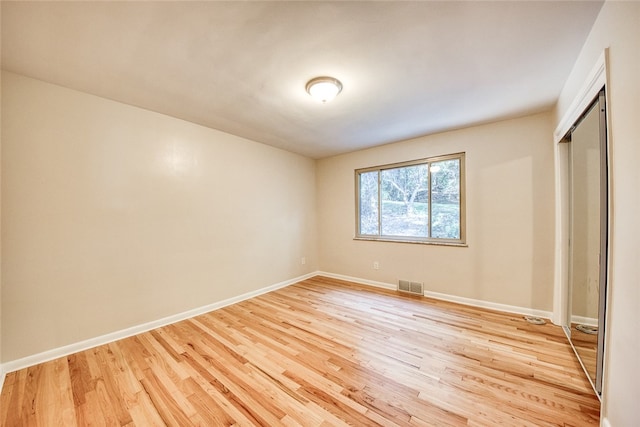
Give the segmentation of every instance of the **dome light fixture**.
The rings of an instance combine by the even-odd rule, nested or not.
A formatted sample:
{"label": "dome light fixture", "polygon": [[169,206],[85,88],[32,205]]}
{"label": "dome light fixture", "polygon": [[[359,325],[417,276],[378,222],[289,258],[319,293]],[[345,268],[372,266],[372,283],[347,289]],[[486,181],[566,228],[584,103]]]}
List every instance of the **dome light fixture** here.
{"label": "dome light fixture", "polygon": [[340,93],[342,89],[342,85],[340,81],[332,77],[323,76],[314,78],[306,84],[306,90],[313,98],[325,103],[331,100]]}

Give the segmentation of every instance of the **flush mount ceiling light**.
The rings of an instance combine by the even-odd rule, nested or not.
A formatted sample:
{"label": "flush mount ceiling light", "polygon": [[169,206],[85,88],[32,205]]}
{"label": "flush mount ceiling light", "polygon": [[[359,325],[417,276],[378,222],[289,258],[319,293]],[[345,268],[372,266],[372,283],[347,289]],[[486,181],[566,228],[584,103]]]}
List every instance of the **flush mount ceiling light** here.
{"label": "flush mount ceiling light", "polygon": [[332,77],[326,77],[317,77],[309,81],[306,85],[306,90],[313,98],[325,103],[331,100],[342,91],[342,85],[340,81]]}

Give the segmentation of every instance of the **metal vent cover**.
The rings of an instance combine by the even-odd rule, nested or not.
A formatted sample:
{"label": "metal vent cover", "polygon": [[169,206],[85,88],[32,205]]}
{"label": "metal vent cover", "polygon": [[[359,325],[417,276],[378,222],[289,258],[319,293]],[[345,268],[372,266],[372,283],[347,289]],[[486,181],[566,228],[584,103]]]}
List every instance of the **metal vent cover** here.
{"label": "metal vent cover", "polygon": [[405,280],[399,280],[398,285],[398,291],[409,293],[417,295],[424,295],[424,288],[423,283],[417,282],[413,282]]}
{"label": "metal vent cover", "polygon": [[597,326],[581,324],[575,325],[575,329],[586,334],[595,335],[597,335],[598,331],[598,327]]}
{"label": "metal vent cover", "polygon": [[529,323],[536,325],[542,325],[546,324],[546,321],[542,318],[535,316],[524,316],[524,320],[528,322]]}

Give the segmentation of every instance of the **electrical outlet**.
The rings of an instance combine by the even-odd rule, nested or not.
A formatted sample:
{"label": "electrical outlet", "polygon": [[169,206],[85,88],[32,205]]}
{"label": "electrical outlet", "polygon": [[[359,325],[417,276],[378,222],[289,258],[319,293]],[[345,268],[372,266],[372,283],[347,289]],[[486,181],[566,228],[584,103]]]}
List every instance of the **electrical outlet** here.
{"label": "electrical outlet", "polygon": [[373,269],[375,270],[379,270],[379,263],[378,261],[374,261],[373,264]]}
{"label": "electrical outlet", "polygon": [[306,263],[306,257],[302,257],[301,260],[301,265],[305,265]]}

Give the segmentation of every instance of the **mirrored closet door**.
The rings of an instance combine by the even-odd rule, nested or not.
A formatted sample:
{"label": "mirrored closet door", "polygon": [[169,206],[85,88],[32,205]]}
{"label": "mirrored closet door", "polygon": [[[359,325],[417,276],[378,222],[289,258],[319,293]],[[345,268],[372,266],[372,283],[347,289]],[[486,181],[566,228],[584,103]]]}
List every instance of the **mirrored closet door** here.
{"label": "mirrored closet door", "polygon": [[570,219],[569,254],[570,323],[568,327],[568,335],[581,362],[596,392],[601,394],[604,345],[604,326],[606,299],[608,227],[608,183],[605,98],[603,90],[571,129],[565,140],[569,145],[569,181],[570,185],[569,198]]}

